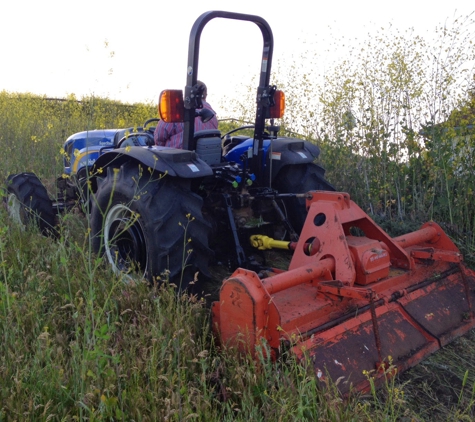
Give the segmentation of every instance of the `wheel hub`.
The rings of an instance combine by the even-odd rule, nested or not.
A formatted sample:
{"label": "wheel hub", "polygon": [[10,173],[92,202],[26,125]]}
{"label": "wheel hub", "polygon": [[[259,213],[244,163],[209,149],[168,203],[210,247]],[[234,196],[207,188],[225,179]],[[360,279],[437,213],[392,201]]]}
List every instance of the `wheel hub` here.
{"label": "wheel hub", "polygon": [[112,266],[115,273],[129,273],[134,270],[144,275],[147,268],[147,249],[142,227],[138,219],[138,214],[123,204],[117,204],[110,209],[106,217],[104,227],[104,240],[106,255],[109,262]]}
{"label": "wheel hub", "polygon": [[25,227],[25,210],[22,203],[14,193],[9,193],[7,200],[7,208],[10,218],[18,224],[23,230]]}

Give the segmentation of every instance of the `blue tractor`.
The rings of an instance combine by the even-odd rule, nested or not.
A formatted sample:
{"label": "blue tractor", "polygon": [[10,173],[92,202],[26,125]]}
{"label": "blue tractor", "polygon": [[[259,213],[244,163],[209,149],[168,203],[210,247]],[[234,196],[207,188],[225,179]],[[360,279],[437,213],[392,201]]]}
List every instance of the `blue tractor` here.
{"label": "blue tractor", "polygon": [[[305,140],[278,136],[279,127],[274,125],[274,119],[282,117],[285,101],[283,93],[270,84],[273,43],[272,30],[265,20],[257,16],[219,11],[210,11],[200,16],[191,29],[185,90],[165,90],[160,97],[160,115],[167,122],[184,122],[183,150],[156,146],[153,139],[154,125],[158,119],[151,119],[138,128],[99,130],[77,133],[68,138],[64,145],[64,173],[68,176],[58,178],[58,198],[51,200],[42,184],[33,173],[23,173],[9,176],[7,186],[8,194],[7,203],[10,215],[23,224],[35,221],[45,233],[54,231],[56,214],[80,203],[90,219],[92,241],[96,252],[102,255],[117,273],[137,274],[153,281],[167,277],[185,289],[192,282],[199,290],[201,281],[207,278],[209,262],[219,262],[235,268],[242,267],[259,271],[267,264],[250,245],[250,236],[257,234],[296,240],[306,218],[305,195],[309,190],[335,190],[324,178],[324,169],[315,162],[320,152],[318,146]],[[256,98],[256,114],[252,136],[235,134],[240,130],[250,130],[250,126],[244,126],[224,135],[217,130],[194,132],[195,117],[207,118],[202,111],[202,91],[197,81],[201,32],[206,24],[214,18],[230,19],[253,22],[260,28],[263,38],[262,62]]]}

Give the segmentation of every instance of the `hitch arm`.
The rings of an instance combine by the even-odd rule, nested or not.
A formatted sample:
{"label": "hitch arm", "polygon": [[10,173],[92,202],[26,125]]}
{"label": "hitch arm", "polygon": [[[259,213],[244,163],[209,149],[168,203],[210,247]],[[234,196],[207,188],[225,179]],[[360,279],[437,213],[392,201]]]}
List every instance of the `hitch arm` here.
{"label": "hitch arm", "polygon": [[229,195],[225,194],[224,193],[223,197],[225,201],[228,215],[229,223],[233,234],[233,238],[235,245],[237,261],[239,266],[242,266],[247,260],[243,249],[240,243],[236,225],[234,220],[234,216],[233,216],[231,199]]}

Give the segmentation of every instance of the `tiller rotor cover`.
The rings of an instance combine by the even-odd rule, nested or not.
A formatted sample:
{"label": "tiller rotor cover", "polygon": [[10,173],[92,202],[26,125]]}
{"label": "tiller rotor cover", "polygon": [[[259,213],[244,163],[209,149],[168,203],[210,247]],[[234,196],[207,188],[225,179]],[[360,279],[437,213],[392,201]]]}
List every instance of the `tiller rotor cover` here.
{"label": "tiller rotor cover", "polygon": [[301,362],[311,362],[317,377],[323,382],[329,375],[333,381],[339,380],[338,387],[344,393],[352,388],[363,392],[369,388],[369,381],[363,372],[373,370],[376,378],[380,377],[389,360],[399,373],[418,363],[427,356],[474,327],[475,323],[472,307],[475,297],[475,273],[464,265],[460,251],[438,225],[432,222],[424,224],[420,230],[392,239],[345,193],[316,191],[308,193],[307,200],[308,215],[295,249],[288,271],[275,270],[265,277],[248,270],[238,269],[221,286],[219,301],[213,303],[213,327],[221,344],[237,348],[242,352],[254,354],[258,345],[266,341],[273,357],[277,357],[283,345],[287,345]]}

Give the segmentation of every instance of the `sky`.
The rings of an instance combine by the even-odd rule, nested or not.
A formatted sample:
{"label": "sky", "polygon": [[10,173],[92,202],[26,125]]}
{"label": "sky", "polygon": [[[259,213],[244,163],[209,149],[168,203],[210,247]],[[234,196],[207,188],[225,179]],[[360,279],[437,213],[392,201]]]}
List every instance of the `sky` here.
{"label": "sky", "polygon": [[[194,21],[203,13],[210,10],[222,10],[262,16],[270,25],[274,36],[274,62],[305,67],[305,63],[294,61],[299,52],[314,51],[323,64],[334,58],[322,47],[336,37],[360,40],[381,28],[393,27],[402,30],[413,28],[420,34],[430,34],[435,28],[460,16],[467,16],[475,11],[473,0],[465,0],[438,2],[423,0],[402,0],[395,2],[368,0],[351,1],[345,0],[322,1],[318,0],[267,1],[255,0],[179,0],[169,1],[135,0],[128,2],[105,0],[14,0],[0,0],[0,91],[31,93],[59,98],[74,94],[77,98],[94,95],[129,103],[140,102],[156,102],[162,89],[183,89],[186,82],[186,74],[189,34]],[[214,18],[204,29],[201,41],[199,79],[204,80],[208,86],[210,104],[219,101],[249,85],[253,76],[258,74],[262,49],[262,35],[255,24]]]}

